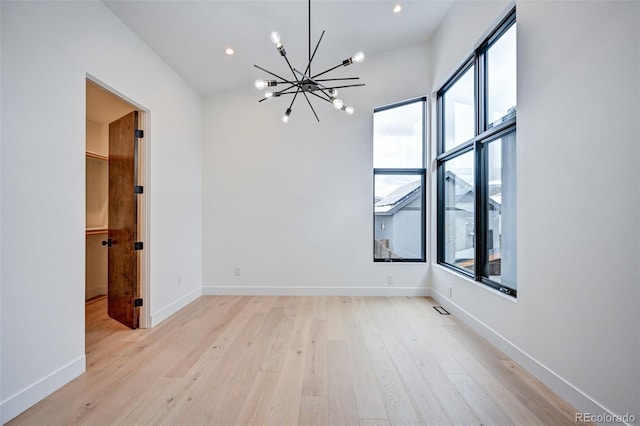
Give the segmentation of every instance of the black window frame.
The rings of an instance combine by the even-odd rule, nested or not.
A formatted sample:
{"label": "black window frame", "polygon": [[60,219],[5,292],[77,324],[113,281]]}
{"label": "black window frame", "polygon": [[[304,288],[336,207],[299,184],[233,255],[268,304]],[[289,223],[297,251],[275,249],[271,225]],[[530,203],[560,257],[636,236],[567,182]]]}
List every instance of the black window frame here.
{"label": "black window frame", "polygon": [[[514,7],[455,72],[452,76],[437,92],[436,104],[437,110],[437,154],[436,158],[437,196],[437,263],[454,271],[515,298],[517,297],[517,288],[512,288],[505,284],[494,281],[484,275],[488,259],[487,230],[488,226],[486,207],[489,199],[488,188],[488,162],[487,153],[489,144],[502,137],[516,132],[517,108],[497,122],[489,123],[486,116],[487,104],[487,53],[491,46],[516,23],[516,11]],[[474,273],[445,261],[445,201],[444,197],[445,175],[445,166],[447,162],[471,151],[474,153],[475,178],[474,247]],[[445,95],[472,66],[474,70],[474,137],[445,152]]]}
{"label": "black window frame", "polygon": [[427,130],[427,97],[423,96],[375,108],[373,111],[374,118],[376,113],[404,106],[418,102],[422,102],[422,141],[421,168],[373,168],[373,202],[372,206],[375,206],[375,180],[377,175],[416,175],[421,177],[421,228],[420,235],[421,257],[417,258],[376,258],[375,253],[375,244],[376,226],[375,209],[373,212],[373,241],[374,245],[373,256],[373,262],[380,262],[392,263],[403,262],[421,262],[423,263],[427,261],[427,244],[426,231],[427,227],[426,212],[426,152]]}

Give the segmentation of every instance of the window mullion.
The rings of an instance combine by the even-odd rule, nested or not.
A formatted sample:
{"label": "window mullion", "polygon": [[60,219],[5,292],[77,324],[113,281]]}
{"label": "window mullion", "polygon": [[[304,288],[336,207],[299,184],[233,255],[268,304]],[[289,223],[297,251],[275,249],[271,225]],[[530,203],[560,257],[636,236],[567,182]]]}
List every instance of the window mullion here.
{"label": "window mullion", "polygon": [[475,128],[474,152],[476,168],[475,185],[475,208],[474,251],[475,256],[474,271],[474,277],[477,281],[481,278],[484,267],[485,249],[484,233],[485,215],[483,205],[483,196],[486,179],[486,173],[483,158],[483,148],[481,142],[477,137],[482,133],[485,127],[485,84],[486,80],[485,76],[486,72],[483,53],[476,51],[474,56],[475,62],[475,90],[474,94],[476,127]]}
{"label": "window mullion", "polygon": [[447,152],[440,155],[435,159],[440,160],[446,160],[455,157],[460,154],[473,149],[475,137],[468,141],[453,148]]}
{"label": "window mullion", "polygon": [[475,62],[475,88],[474,92],[475,110],[475,118],[476,122],[475,131],[475,136],[480,135],[484,130],[486,125],[485,121],[485,112],[486,74],[486,70],[484,58],[486,56],[481,52],[477,52],[474,56]]}
{"label": "window mullion", "polygon": [[445,259],[445,252],[444,248],[445,238],[444,232],[445,220],[444,218],[445,214],[444,182],[445,176],[444,165],[444,161],[438,161],[437,168],[437,186],[436,191],[437,197],[436,204],[437,210],[436,215],[437,243],[437,263],[444,263]]}
{"label": "window mullion", "polygon": [[487,221],[486,208],[486,204],[488,184],[487,161],[486,150],[481,141],[476,139],[475,148],[476,174],[475,213],[475,255],[476,259],[475,266],[475,279],[480,280],[484,272],[487,254],[486,247],[486,225]]}

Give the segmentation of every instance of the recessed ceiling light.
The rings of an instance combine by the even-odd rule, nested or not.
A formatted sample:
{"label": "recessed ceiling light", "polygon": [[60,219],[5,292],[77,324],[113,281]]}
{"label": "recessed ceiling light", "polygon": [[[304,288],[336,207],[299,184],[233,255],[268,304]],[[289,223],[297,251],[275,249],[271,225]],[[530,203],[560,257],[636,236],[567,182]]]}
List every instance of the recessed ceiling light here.
{"label": "recessed ceiling light", "polygon": [[402,10],[402,6],[399,4],[398,4],[394,7],[393,11],[394,13],[398,13]]}
{"label": "recessed ceiling light", "polygon": [[227,48],[225,51],[226,54],[230,56],[233,55],[234,55],[234,50],[231,48]]}

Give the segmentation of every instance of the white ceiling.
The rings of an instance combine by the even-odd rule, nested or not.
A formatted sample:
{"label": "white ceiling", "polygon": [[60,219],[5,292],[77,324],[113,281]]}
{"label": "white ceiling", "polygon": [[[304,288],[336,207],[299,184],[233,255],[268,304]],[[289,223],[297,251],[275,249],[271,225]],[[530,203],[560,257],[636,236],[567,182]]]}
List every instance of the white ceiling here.
{"label": "white ceiling", "polygon": [[128,103],[96,84],[87,79],[86,82],[86,117],[87,119],[100,124],[109,123],[119,118],[136,109],[136,107]]}
{"label": "white ceiling", "polygon": [[[304,0],[273,1],[267,0],[172,0],[101,0],[114,13],[203,97],[243,86],[252,86],[255,79],[270,77],[252,66],[257,64],[281,75],[290,72],[268,37],[273,30],[279,32],[291,63],[296,68],[305,69],[308,57],[308,3]],[[368,55],[391,50],[398,47],[428,40],[432,35],[449,9],[453,0],[314,0],[311,4],[312,50],[323,30],[327,30],[313,62],[314,74],[338,64],[359,50]],[[394,14],[392,10],[397,3],[403,6],[402,12]],[[235,50],[235,55],[227,56],[224,50],[229,47]],[[352,68],[355,77],[358,70]]]}

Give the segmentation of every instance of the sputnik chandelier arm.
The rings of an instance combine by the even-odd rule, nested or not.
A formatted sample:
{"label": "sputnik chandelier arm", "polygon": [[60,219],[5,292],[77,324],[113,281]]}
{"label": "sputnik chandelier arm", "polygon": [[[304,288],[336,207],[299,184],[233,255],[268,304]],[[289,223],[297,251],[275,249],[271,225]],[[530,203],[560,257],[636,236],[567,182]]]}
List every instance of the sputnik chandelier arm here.
{"label": "sputnik chandelier arm", "polygon": [[[284,124],[289,121],[294,103],[299,93],[303,95],[318,122],[320,121],[308,95],[312,95],[324,101],[332,103],[336,109],[344,111],[350,115],[354,113],[353,107],[347,106],[338,96],[338,89],[365,86],[363,83],[345,84],[349,81],[359,80],[359,77],[332,78],[317,78],[339,68],[364,61],[364,56],[363,52],[358,52],[335,66],[314,75],[311,70],[312,62],[325,33],[323,30],[313,51],[311,51],[311,0],[308,0],[309,42],[309,55],[306,70],[302,72],[292,66],[288,58],[279,34],[275,31],[270,34],[271,41],[276,45],[276,49],[285,60],[294,79],[288,79],[257,65],[253,66],[275,78],[268,80],[255,80],[255,87],[259,90],[267,89],[264,93],[264,97],[257,102],[262,102],[275,97],[282,97],[288,95],[293,95],[292,101],[282,117]],[[281,90],[272,90],[279,85],[287,86]]]}

